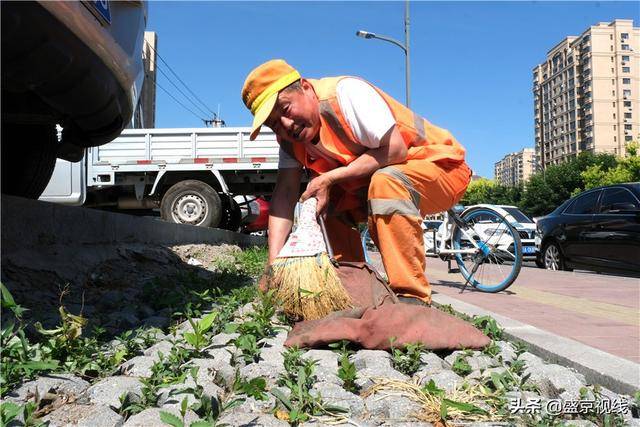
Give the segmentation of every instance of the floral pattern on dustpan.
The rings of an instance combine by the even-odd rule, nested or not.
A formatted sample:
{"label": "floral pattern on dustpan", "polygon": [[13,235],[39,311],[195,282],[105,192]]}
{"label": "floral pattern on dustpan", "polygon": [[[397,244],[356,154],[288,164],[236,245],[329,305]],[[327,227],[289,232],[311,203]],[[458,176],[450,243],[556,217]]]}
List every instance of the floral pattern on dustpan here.
{"label": "floral pattern on dustpan", "polygon": [[277,258],[292,257],[301,257],[314,256],[320,253],[327,252],[326,246],[321,229],[316,217],[317,199],[312,198],[305,200],[301,205],[297,228],[289,237],[284,246],[278,254]]}

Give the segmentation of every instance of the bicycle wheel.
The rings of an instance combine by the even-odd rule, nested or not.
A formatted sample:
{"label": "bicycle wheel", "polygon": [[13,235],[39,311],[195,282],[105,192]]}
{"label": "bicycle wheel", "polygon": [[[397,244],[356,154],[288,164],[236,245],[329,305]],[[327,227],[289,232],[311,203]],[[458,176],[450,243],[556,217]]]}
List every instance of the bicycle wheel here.
{"label": "bicycle wheel", "polygon": [[[471,209],[461,215],[462,223],[455,226],[453,232],[453,249],[458,250],[468,250],[473,253],[454,254],[462,276],[477,289],[486,292],[495,293],[508,288],[516,279],[520,271],[522,263],[522,248],[519,234],[506,218],[488,207]],[[475,241],[476,246],[471,242],[471,238]]]}
{"label": "bicycle wheel", "polygon": [[363,251],[364,251],[365,261],[370,264],[374,261],[380,261],[380,256],[378,248],[370,237],[368,228],[365,228],[361,233],[361,240]]}

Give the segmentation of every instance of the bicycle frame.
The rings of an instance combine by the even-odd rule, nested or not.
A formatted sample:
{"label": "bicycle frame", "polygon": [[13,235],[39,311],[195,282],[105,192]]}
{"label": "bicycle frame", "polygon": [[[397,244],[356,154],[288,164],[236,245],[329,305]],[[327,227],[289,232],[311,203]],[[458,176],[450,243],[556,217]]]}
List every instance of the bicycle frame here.
{"label": "bicycle frame", "polygon": [[[440,239],[437,238],[437,234],[434,229],[434,245],[435,255],[475,254],[479,249],[485,253],[486,249],[480,246],[473,237],[468,234],[466,230],[466,223],[452,210],[447,210],[444,214],[444,220],[445,230],[444,228],[445,235]],[[453,247],[453,233],[452,233],[454,225],[457,225],[461,232],[474,247],[473,249],[450,249],[446,248],[446,243],[448,239],[451,243],[451,247]]]}

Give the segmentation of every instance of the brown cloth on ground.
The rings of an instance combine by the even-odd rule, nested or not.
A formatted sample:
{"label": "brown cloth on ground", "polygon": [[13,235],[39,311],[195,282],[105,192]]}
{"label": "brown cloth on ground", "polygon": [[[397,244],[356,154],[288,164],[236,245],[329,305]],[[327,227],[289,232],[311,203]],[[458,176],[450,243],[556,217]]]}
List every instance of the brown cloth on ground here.
{"label": "brown cloth on ground", "polygon": [[352,297],[354,308],[333,313],[322,319],[298,322],[290,332],[285,343],[287,347],[320,348],[341,340],[348,340],[358,344],[367,349],[381,349],[388,350],[392,347],[402,347],[410,343],[421,343],[430,350],[481,349],[490,343],[490,339],[469,323],[431,307],[400,303],[386,283],[368,264],[355,262],[341,262],[337,269],[342,283]]}

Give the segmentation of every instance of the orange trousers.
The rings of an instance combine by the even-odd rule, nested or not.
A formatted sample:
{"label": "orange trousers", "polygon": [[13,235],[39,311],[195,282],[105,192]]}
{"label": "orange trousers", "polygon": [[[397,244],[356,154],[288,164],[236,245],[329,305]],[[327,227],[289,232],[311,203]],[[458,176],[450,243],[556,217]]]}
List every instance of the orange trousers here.
{"label": "orange trousers", "polygon": [[[471,171],[465,163],[449,167],[443,167],[431,161],[420,159],[413,159],[401,164],[390,165],[375,172],[371,178],[367,196],[367,216],[370,235],[380,252],[390,285],[397,295],[415,297],[427,303],[431,303],[431,289],[425,274],[426,262],[421,222],[425,215],[439,212],[449,209],[461,199],[470,181]],[[358,230],[348,224],[339,216],[328,216],[326,223],[327,233],[336,258],[347,261],[364,261],[364,255]],[[364,219],[363,211],[354,211],[346,213],[352,218]]]}

